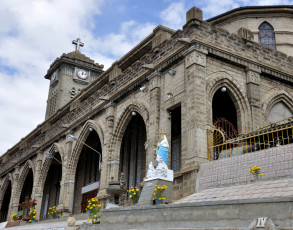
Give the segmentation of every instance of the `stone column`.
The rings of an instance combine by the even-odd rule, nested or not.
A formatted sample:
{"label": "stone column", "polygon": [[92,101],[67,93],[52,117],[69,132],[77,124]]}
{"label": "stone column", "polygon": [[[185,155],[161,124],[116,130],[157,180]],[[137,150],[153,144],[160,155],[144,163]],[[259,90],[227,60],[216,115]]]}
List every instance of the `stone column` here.
{"label": "stone column", "polygon": [[119,155],[115,153],[111,154],[113,150],[111,152],[111,140],[113,137],[114,120],[115,108],[112,104],[107,110],[106,125],[106,130],[104,138],[104,146],[102,154],[102,161],[100,175],[100,188],[97,197],[101,202],[103,204],[105,203],[105,199],[109,198],[108,197],[106,190],[108,183],[111,179],[111,177],[114,177],[114,180],[118,181],[119,169],[119,159],[116,159]]}
{"label": "stone column", "polygon": [[64,155],[64,165],[68,168],[62,167],[62,179],[60,185],[60,190],[59,203],[58,208],[62,209],[62,214],[63,216],[67,216],[73,212],[73,204],[75,184],[75,175],[69,167],[68,164],[68,159],[72,152],[72,149],[73,143],[68,137],[68,136],[73,133],[68,132],[67,134],[66,132],[66,139]]}
{"label": "stone column", "polygon": [[261,117],[262,112],[260,106],[260,69],[255,67],[249,67],[246,69],[247,83],[247,93],[251,111],[251,119],[252,129],[256,129],[262,126],[262,115]]}
{"label": "stone column", "polygon": [[32,194],[32,198],[35,199],[36,199],[37,204],[35,208],[36,210],[36,218],[39,219],[40,219],[41,213],[41,209],[43,194],[43,188],[41,188],[39,182],[42,166],[43,152],[38,152],[38,153],[35,166],[35,173],[34,184]]}
{"label": "stone column", "polygon": [[9,208],[8,215],[9,218],[12,213],[17,214],[18,210],[19,200],[18,191],[17,191],[19,180],[20,166],[17,165],[15,168],[14,174],[14,178],[12,186],[11,196]]}
{"label": "stone column", "polygon": [[196,45],[190,48],[183,53],[185,56],[186,98],[182,106],[182,113],[184,124],[182,122],[182,136],[186,138],[182,138],[182,146],[185,146],[187,155],[182,156],[182,164],[185,164],[184,167],[187,167],[193,164],[196,157],[205,158],[207,157],[206,148],[207,148],[206,139],[206,68],[206,59],[207,51],[200,47]]}
{"label": "stone column", "polygon": [[150,162],[156,162],[155,159],[155,153],[154,149],[158,148],[157,147],[157,143],[160,139],[160,132],[166,130],[160,130],[160,114],[161,92],[160,85],[161,79],[161,75],[157,72],[154,73],[156,74],[150,74],[151,78],[149,78],[150,82],[149,86],[148,86],[150,93],[149,93],[151,105],[149,111],[149,119],[148,124],[145,125],[148,126],[148,132],[147,137],[148,137],[146,145],[146,169],[148,169],[148,166]]}
{"label": "stone column", "polygon": [[[69,173],[68,162],[68,158],[71,153],[72,149],[72,141],[68,141],[65,143],[64,160],[63,158],[62,173],[62,178],[60,182],[60,191],[58,209],[59,207],[60,212],[62,212],[62,215],[66,215],[65,216],[69,215],[70,211],[68,210],[71,208],[72,202],[70,203],[71,202],[67,200],[68,196],[67,188],[65,187],[69,184],[66,184],[65,181],[67,181],[67,176],[70,172]],[[68,135],[72,133],[67,133],[67,139],[65,140],[68,140]]]}

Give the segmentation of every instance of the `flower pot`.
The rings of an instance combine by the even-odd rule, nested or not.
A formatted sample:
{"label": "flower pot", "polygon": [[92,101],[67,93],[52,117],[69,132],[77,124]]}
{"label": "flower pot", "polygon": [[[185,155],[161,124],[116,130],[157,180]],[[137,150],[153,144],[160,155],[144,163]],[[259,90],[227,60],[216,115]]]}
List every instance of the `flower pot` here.
{"label": "flower pot", "polygon": [[133,201],[133,205],[135,205],[139,202],[135,201],[137,202]]}
{"label": "flower pot", "polygon": [[36,220],[31,220],[31,223],[36,223]]}
{"label": "flower pot", "polygon": [[87,211],[86,209],[86,213],[90,213],[90,212],[89,208]]}
{"label": "flower pot", "polygon": [[57,219],[57,216],[53,216],[53,219]]}
{"label": "flower pot", "polygon": [[155,199],[155,203],[156,205],[163,204],[163,200]]}

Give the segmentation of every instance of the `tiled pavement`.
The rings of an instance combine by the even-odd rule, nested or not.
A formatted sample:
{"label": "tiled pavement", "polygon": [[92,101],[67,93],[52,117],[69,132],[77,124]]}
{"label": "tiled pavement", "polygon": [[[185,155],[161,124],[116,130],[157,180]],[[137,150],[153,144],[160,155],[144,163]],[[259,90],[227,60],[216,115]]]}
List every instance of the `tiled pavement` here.
{"label": "tiled pavement", "polygon": [[187,203],[209,201],[213,201],[236,200],[257,198],[262,198],[285,197],[293,197],[293,179],[282,179],[270,181],[263,181],[262,182],[260,178],[258,181],[248,184],[235,186],[216,188],[207,189],[197,193],[195,193],[173,203]]}

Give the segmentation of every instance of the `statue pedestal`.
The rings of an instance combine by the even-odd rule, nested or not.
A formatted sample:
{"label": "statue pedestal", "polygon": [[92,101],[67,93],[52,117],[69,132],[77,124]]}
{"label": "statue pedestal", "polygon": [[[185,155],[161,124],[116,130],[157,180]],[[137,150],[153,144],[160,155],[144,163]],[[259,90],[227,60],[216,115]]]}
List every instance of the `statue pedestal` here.
{"label": "statue pedestal", "polygon": [[169,187],[164,191],[163,196],[163,197],[167,198],[164,201],[164,203],[171,203],[172,201],[172,189],[173,179],[172,181],[164,179],[158,178],[151,178],[153,179],[149,179],[145,180],[144,186],[141,193],[138,203],[140,205],[153,205],[153,194],[155,187],[155,185],[165,185]]}

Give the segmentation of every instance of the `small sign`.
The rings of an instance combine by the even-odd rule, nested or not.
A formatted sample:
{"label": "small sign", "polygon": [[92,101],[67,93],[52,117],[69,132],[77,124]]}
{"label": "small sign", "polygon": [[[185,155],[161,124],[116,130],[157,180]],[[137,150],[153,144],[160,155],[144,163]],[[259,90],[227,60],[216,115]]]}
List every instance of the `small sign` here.
{"label": "small sign", "polygon": [[91,184],[87,185],[83,187],[82,186],[81,193],[82,194],[98,189],[100,186],[100,181],[96,181],[98,182],[95,182]]}
{"label": "small sign", "polygon": [[257,220],[257,222],[256,227],[265,228],[265,224],[267,219],[267,217],[259,217]]}

